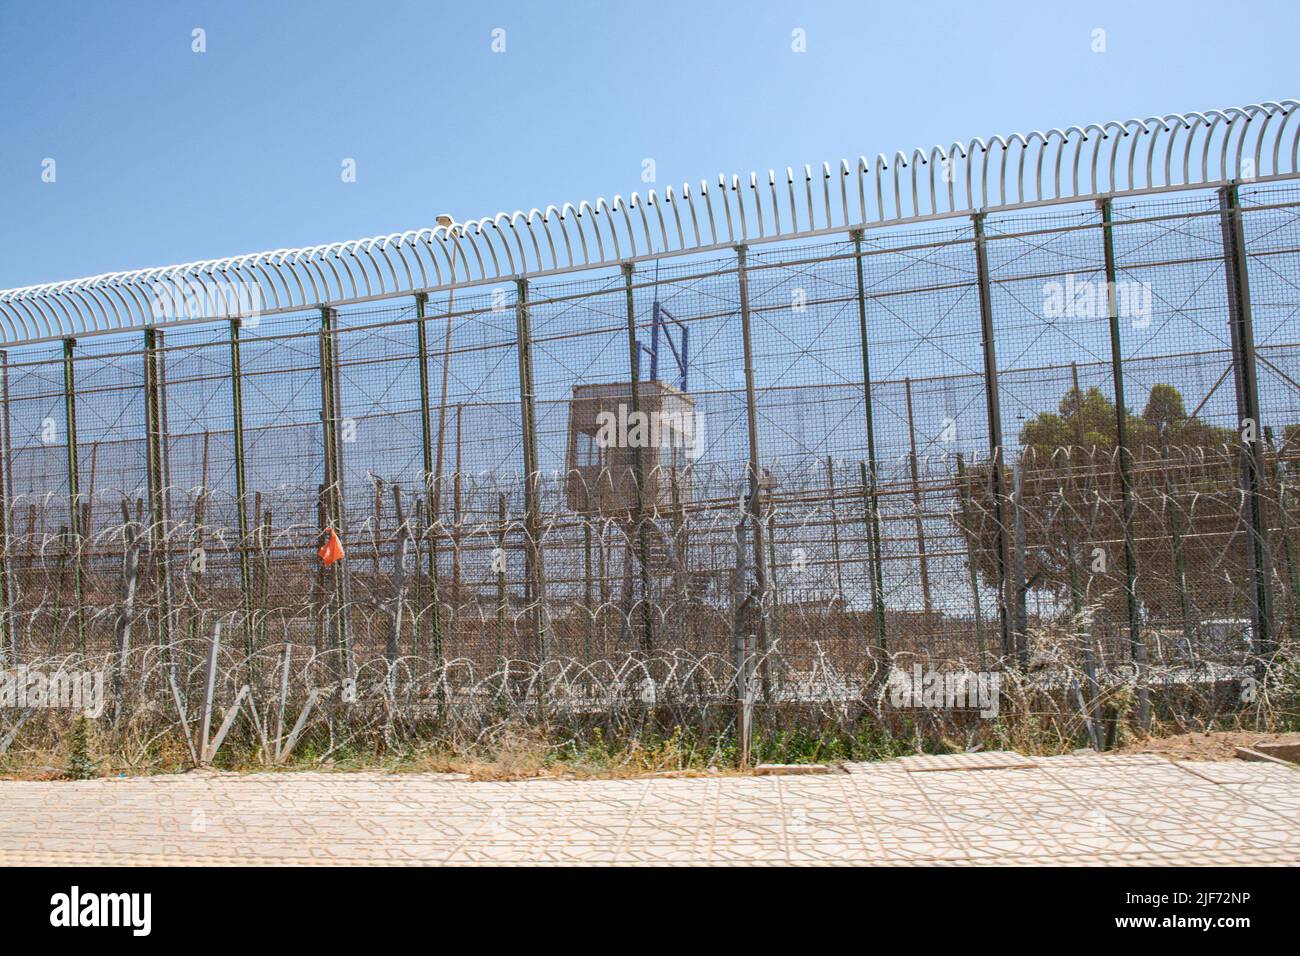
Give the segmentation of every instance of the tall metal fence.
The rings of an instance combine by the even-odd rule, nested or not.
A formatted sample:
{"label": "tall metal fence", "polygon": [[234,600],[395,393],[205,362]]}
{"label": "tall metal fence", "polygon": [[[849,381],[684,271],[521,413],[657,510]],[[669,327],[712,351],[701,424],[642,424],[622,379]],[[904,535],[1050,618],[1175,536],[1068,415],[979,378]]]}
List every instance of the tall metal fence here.
{"label": "tall metal fence", "polygon": [[[898,654],[1033,668],[1053,630],[1082,631],[1101,663],[1234,664],[1260,658],[1295,637],[1300,603],[1297,472],[1300,455],[1300,187],[1276,182],[1141,199],[1078,203],[908,227],[596,269],[573,281],[506,281],[470,291],[10,349],[4,356],[0,594],[5,658],[12,664],[53,653],[116,653],[134,625],[134,646],[166,649],[224,622],[227,642],[253,659],[287,645],[335,655],[346,672],[376,657],[491,670],[505,662],[611,662],[632,655],[736,658],[778,651],[780,667],[761,676],[769,694],[827,666],[865,678]],[[338,533],[347,557],[326,567],[318,555],[327,528]],[[666,421],[656,440],[635,439],[636,413]]]}

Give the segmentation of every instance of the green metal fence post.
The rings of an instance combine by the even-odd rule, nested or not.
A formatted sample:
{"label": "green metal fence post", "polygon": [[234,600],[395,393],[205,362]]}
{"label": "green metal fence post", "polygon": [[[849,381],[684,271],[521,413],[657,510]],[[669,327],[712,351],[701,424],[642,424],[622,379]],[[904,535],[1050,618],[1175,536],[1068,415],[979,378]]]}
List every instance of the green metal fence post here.
{"label": "green metal fence post", "polygon": [[[1136,586],[1138,570],[1133,528],[1136,507],[1132,481],[1132,452],[1128,442],[1126,422],[1128,415],[1125,397],[1121,338],[1118,312],[1117,273],[1113,241],[1113,212],[1111,200],[1106,198],[1098,202],[1101,213],[1103,245],[1107,294],[1112,374],[1116,415],[1116,440],[1120,479],[1126,582],[1125,586],[1130,644],[1132,660],[1139,671],[1144,671],[1147,663],[1147,650],[1141,628]],[[1142,730],[1148,730],[1150,723],[1149,690],[1141,673],[1138,682],[1138,723]]]}
{"label": "green metal fence post", "polygon": [[[530,637],[537,651],[540,665],[545,665],[550,656],[549,635],[545,619],[545,581],[541,533],[541,476],[538,455],[532,353],[527,280],[519,279],[516,284],[517,356],[518,360],[523,446],[524,476],[526,588],[529,602]],[[545,706],[540,691],[538,708]]]}
{"label": "green metal fence post", "polygon": [[[642,595],[641,602],[643,625],[641,648],[647,655],[652,651],[654,644],[653,613],[651,602],[651,580],[649,564],[649,548],[645,491],[647,482],[643,452],[639,444],[632,448],[636,496],[633,518],[633,531],[637,535]],[[624,277],[630,380],[631,417],[639,418],[640,407],[639,360],[633,287],[634,264],[624,262],[622,268]],[[615,475],[616,488],[620,477]]]}
{"label": "green metal fence post", "polygon": [[862,244],[863,230],[852,230],[851,235],[854,251],[859,328],[859,341],[863,382],[865,424],[868,456],[865,487],[869,515],[868,540],[872,566],[872,607],[875,626],[876,645],[882,655],[887,653],[885,606],[883,587],[882,549],[879,515],[878,486],[879,467],[877,461],[866,303],[866,296]]}
{"label": "green metal fence post", "polygon": [[17,667],[20,657],[20,648],[16,625],[16,588],[10,565],[9,511],[12,498],[12,466],[10,437],[9,372],[7,352],[0,350],[0,666]]}
{"label": "green metal fence post", "polygon": [[1015,610],[1022,595],[1017,595],[1009,551],[1011,545],[1006,511],[1009,498],[1005,486],[1005,449],[1002,425],[990,281],[984,225],[985,216],[983,212],[972,215],[977,273],[978,297],[980,313],[984,379],[991,463],[990,486],[996,529],[996,564],[999,582],[999,620],[1002,637],[1002,652],[1005,657],[1014,656],[1021,667],[1027,666],[1027,647],[1014,625]]}
{"label": "green metal fence post", "polygon": [[81,525],[81,510],[77,438],[75,379],[74,360],[75,339],[68,338],[63,340],[64,407],[65,413],[68,493],[69,497],[69,535],[74,549],[73,562],[73,599],[76,605],[76,627],[78,652],[84,653],[86,648],[85,613],[83,594],[83,565]]}
{"label": "green metal fence post", "polygon": [[759,613],[757,619],[757,639],[759,652],[762,656],[761,671],[763,698],[770,699],[770,679],[768,618],[771,613],[771,597],[769,593],[768,556],[764,543],[763,494],[769,490],[761,472],[758,422],[755,385],[756,377],[753,352],[747,266],[747,246],[737,245],[735,249],[737,260],[737,273],[745,379],[749,494],[747,499],[754,557],[754,569],[759,598]]}
{"label": "green metal fence post", "polygon": [[169,567],[169,522],[166,449],[165,402],[161,354],[162,332],[151,328],[144,332],[144,365],[146,457],[150,514],[150,540],[158,599],[159,642],[169,660],[173,660],[170,628],[172,613]]}
{"label": "green metal fence post", "polygon": [[244,598],[246,643],[251,668],[256,647],[254,623],[253,588],[253,573],[249,548],[249,529],[243,414],[243,395],[241,362],[240,319],[230,320],[230,352],[232,417],[233,463],[237,519],[240,539],[239,550],[240,579]]}
{"label": "green metal fence post", "polygon": [[[337,314],[333,308],[326,306],[321,311],[320,350],[320,376],[322,392],[322,413],[326,517],[330,525],[341,539],[345,534],[345,511],[340,426],[340,399],[338,383],[337,333]],[[348,595],[348,562],[345,558],[331,567],[334,595],[334,623],[336,647],[340,652],[342,673],[346,678],[354,674],[350,637]]]}
{"label": "green metal fence post", "polygon": [[1247,550],[1248,568],[1252,583],[1252,609],[1254,644],[1260,659],[1270,656],[1275,649],[1272,608],[1271,568],[1261,487],[1264,479],[1263,426],[1260,415],[1257,370],[1244,231],[1237,184],[1219,189],[1225,270],[1238,416],[1238,433],[1241,440],[1242,482],[1248,521]]}
{"label": "green metal fence post", "polygon": [[441,606],[437,552],[437,535],[440,524],[440,502],[435,501],[435,479],[429,394],[427,327],[426,318],[428,295],[420,292],[416,297],[417,323],[416,321],[418,376],[420,396],[423,481],[425,493],[425,526],[427,530],[428,571],[430,582],[429,624],[432,638],[432,651],[435,662],[440,667],[442,663]]}

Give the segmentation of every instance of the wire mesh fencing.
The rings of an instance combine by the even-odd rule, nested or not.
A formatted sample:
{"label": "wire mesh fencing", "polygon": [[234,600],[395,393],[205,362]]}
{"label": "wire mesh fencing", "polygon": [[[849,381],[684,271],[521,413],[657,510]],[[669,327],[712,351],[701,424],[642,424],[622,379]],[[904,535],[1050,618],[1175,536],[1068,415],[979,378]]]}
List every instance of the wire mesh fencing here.
{"label": "wire mesh fencing", "polygon": [[[807,711],[835,720],[879,709],[914,666],[1002,676],[1036,707],[1051,706],[1094,743],[1107,693],[1136,692],[1141,722],[1194,701],[1206,715],[1256,703],[1243,688],[1272,679],[1294,652],[1300,608],[1297,465],[1300,460],[1299,195],[1294,187],[1261,185],[1172,200],[1076,205],[925,230],[852,232],[846,240],[604,270],[566,282],[512,284],[355,310],[237,322],[11,351],[3,359],[3,654],[9,668],[100,667],[116,714],[161,707],[186,729],[215,701],[250,701],[251,726],[271,754],[288,740],[285,709],[323,720],[345,703],[386,735],[427,718],[470,735],[508,712],[544,718],[728,725],[729,716]],[[328,565],[317,553],[334,532],[346,557]]]}

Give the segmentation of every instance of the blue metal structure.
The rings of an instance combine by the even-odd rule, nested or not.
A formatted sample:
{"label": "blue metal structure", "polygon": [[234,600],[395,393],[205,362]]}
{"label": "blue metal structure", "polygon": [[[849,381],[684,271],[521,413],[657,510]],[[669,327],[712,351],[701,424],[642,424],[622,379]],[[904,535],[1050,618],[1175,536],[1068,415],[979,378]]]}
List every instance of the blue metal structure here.
{"label": "blue metal structure", "polygon": [[[651,343],[649,347],[638,339],[638,380],[640,376],[641,364],[639,360],[640,353],[644,352],[650,356],[649,381],[660,381],[659,361],[661,333],[677,369],[676,387],[683,392],[688,391],[689,377],[689,328],[681,321],[672,315],[657,299],[652,307]],[[677,342],[673,336],[673,326],[677,331]]]}

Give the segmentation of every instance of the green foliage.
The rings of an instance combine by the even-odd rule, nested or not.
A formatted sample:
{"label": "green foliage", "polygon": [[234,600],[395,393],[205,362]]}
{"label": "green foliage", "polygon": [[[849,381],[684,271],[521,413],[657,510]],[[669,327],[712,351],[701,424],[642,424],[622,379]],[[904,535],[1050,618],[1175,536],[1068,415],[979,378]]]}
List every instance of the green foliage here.
{"label": "green foliage", "polygon": [[848,759],[851,749],[850,743],[843,736],[817,733],[805,728],[799,728],[794,730],[778,730],[755,741],[754,748],[755,762],[788,764],[833,762]]}
{"label": "green foliage", "polygon": [[1184,426],[1188,421],[1184,403],[1181,394],[1172,386],[1165,384],[1157,384],[1152,387],[1142,419],[1159,432],[1164,432]]}
{"label": "green foliage", "polygon": [[858,761],[870,761],[890,759],[896,757],[910,755],[918,751],[910,735],[895,735],[887,728],[873,721],[862,721],[851,741],[851,759]]}
{"label": "green foliage", "polygon": [[[1150,614],[1181,620],[1185,601],[1194,604],[1198,594],[1220,592],[1226,580],[1238,589],[1246,588],[1244,561],[1222,562],[1222,554],[1243,547],[1237,434],[1188,413],[1183,396],[1170,384],[1153,385],[1140,415],[1124,410],[1125,440],[1133,498],[1132,535],[1137,563],[1138,600]],[[1038,414],[1024,423],[1019,434],[1021,449],[1015,466],[1021,478],[1020,511],[1025,537],[1025,575],[1031,589],[1095,607],[1102,616],[1126,614],[1125,564],[1121,545],[1125,535],[1118,443],[1119,424],[1116,406],[1098,387],[1066,390],[1055,411]],[[962,530],[970,542],[978,572],[988,587],[999,587],[997,500],[993,498],[990,466],[967,468],[965,487],[958,491]],[[1015,484],[1009,467],[1002,486],[1009,491]],[[1107,559],[1101,567],[1095,564],[1098,550]]]}
{"label": "green foliage", "polygon": [[69,755],[66,771],[69,778],[79,780],[93,779],[99,775],[99,765],[93,755],[92,729],[88,718],[83,714],[79,714],[74,724],[70,737]]}
{"label": "green foliage", "polygon": [[[1023,449],[1032,449],[1037,457],[1050,456],[1056,449],[1073,447],[1114,449],[1117,444],[1118,420],[1114,403],[1094,386],[1082,391],[1070,388],[1061,400],[1056,413],[1044,412],[1026,422],[1018,436]],[[1125,409],[1126,442],[1137,458],[1167,445],[1176,448],[1208,448],[1232,443],[1236,437],[1231,429],[1209,424],[1196,417],[1188,417],[1183,398],[1174,385],[1153,384],[1141,416],[1136,416]]]}
{"label": "green foliage", "polygon": [[[1045,412],[1026,422],[1019,434],[1022,446],[1049,453],[1052,449],[1074,445],[1112,447],[1116,444],[1117,425],[1114,405],[1094,386],[1081,393],[1071,388],[1060,401],[1058,413]],[[1131,429],[1137,422],[1130,414],[1127,419]]]}

